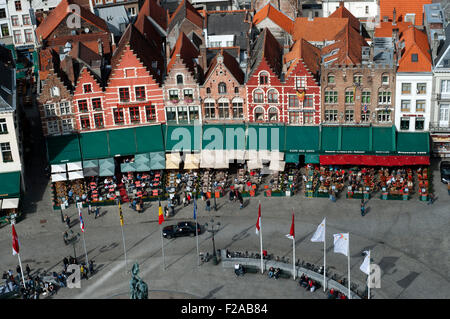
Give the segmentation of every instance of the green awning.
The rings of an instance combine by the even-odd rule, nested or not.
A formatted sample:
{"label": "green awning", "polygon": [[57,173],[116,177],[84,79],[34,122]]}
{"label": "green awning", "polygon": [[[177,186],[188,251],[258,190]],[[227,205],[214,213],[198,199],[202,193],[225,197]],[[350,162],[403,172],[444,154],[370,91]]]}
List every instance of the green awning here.
{"label": "green awning", "polygon": [[121,163],[120,168],[121,166],[121,171],[122,173],[131,172],[135,172],[136,170],[136,163],[132,162],[127,162],[129,163]]}
{"label": "green awning", "polygon": [[299,162],[299,153],[286,153],[285,156],[285,162],[288,163],[293,163],[298,164]]}
{"label": "green awning", "polygon": [[163,152],[154,152],[150,153],[150,169],[153,170],[158,170],[165,169],[166,165],[165,160],[165,153]]}
{"label": "green awning", "polygon": [[12,172],[2,173],[0,175],[0,197],[1,199],[6,198],[15,198],[20,197],[21,174],[20,170],[19,171]]}
{"label": "green awning", "polygon": [[390,127],[372,127],[373,131],[372,136],[372,149],[375,154],[383,154],[390,153],[395,151],[395,132],[396,134],[395,125]]}
{"label": "green awning", "polygon": [[285,125],[249,125],[247,129],[247,137],[246,150],[258,150],[283,151],[285,148]]}
{"label": "green awning", "polygon": [[340,136],[340,128],[336,126],[328,126],[330,127],[325,126],[323,128],[322,126],[321,139],[321,150],[325,152],[335,152],[340,150],[339,144]]}
{"label": "green awning", "polygon": [[306,154],[305,157],[305,163],[308,164],[319,164],[320,162],[320,156],[317,154]]}
{"label": "green awning", "polygon": [[165,140],[165,152],[178,151],[190,152],[193,151],[199,151],[201,146],[202,128],[201,126],[187,125],[178,125],[172,126],[166,125],[164,130],[165,130],[164,140]]}
{"label": "green awning", "polygon": [[136,152],[136,145],[135,128],[130,128],[126,129],[108,130],[109,140],[109,147],[111,156],[121,156],[134,155]]}
{"label": "green awning", "polygon": [[209,149],[213,149],[222,150],[226,149],[225,140],[225,130],[224,125],[219,125],[221,124],[215,125],[205,124],[202,128],[202,150]]}
{"label": "green awning", "polygon": [[139,154],[135,155],[135,163],[136,171],[140,172],[145,171],[149,171],[150,169],[150,157],[149,153],[145,153],[143,154]]}
{"label": "green awning", "polygon": [[81,160],[81,154],[79,140],[78,135],[73,134],[71,135],[67,135],[51,137],[47,137],[46,142],[48,159],[50,164],[57,164],[69,162],[75,162]]}
{"label": "green awning", "polygon": [[352,127],[342,126],[342,140],[341,151],[350,151],[354,153],[365,153],[371,150],[371,127]]}
{"label": "green awning", "polygon": [[105,158],[110,156],[108,139],[108,131],[99,131],[101,132],[83,133],[80,134],[80,142],[83,159],[94,159]]}
{"label": "green awning", "polygon": [[83,168],[92,168],[99,167],[99,160],[95,159],[96,160],[84,160],[83,163]]}
{"label": "green awning", "polygon": [[428,132],[418,132],[420,133],[412,132],[397,132],[397,154],[429,154],[430,148],[429,141],[430,137]]}
{"label": "green awning", "polygon": [[12,44],[4,46],[12,52],[13,59],[16,60],[17,60],[17,55],[16,50],[14,44]]}
{"label": "green awning", "polygon": [[241,125],[231,124],[233,125],[228,125],[224,126],[224,149],[229,150],[245,150],[246,148],[246,127],[245,125]]}
{"label": "green awning", "polygon": [[145,153],[159,151],[164,151],[164,142],[161,125],[157,125],[145,126],[135,128],[136,132],[136,137],[137,153]]}
{"label": "green awning", "polygon": [[320,131],[318,126],[286,126],[286,141],[285,150],[287,153],[291,152],[296,153],[317,152],[319,149],[319,135]]}
{"label": "green awning", "polygon": [[99,162],[99,176],[113,176],[115,171],[115,163],[114,158],[109,158],[105,159],[100,159]]}

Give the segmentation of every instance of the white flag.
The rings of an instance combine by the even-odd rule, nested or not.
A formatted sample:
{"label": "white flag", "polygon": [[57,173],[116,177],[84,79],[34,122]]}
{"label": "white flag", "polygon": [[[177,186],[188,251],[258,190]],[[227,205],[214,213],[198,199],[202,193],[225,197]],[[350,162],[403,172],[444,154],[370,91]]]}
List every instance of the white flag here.
{"label": "white flag", "polygon": [[343,254],[346,256],[348,256],[349,241],[349,233],[341,233],[337,234],[334,234],[334,252]]}
{"label": "white flag", "polygon": [[324,242],[325,240],[325,227],[326,219],[325,217],[319,226],[318,226],[316,231],[311,239],[312,242]]}
{"label": "white flag", "polygon": [[370,275],[370,252],[365,250],[366,256],[363,262],[360,267],[360,270],[365,273],[365,274]]}

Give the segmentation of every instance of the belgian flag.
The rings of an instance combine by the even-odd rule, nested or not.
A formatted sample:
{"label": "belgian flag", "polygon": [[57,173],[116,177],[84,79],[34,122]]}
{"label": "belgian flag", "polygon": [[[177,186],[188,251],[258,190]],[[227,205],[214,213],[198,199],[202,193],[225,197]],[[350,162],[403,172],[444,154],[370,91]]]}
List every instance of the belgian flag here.
{"label": "belgian flag", "polygon": [[159,200],[159,209],[158,207],[159,213],[159,225],[161,225],[164,221],[163,211],[161,206],[161,202]]}

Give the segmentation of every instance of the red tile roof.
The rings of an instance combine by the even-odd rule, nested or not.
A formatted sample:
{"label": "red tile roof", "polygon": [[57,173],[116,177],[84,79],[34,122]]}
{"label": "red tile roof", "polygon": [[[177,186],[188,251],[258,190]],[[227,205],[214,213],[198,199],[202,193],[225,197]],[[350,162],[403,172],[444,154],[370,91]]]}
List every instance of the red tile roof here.
{"label": "red tile roof", "polygon": [[360,23],[358,19],[347,9],[345,8],[344,4],[345,3],[341,1],[339,7],[336,9],[337,10],[330,15],[329,14],[329,18],[348,18],[350,24],[353,28],[359,32],[360,28]]}
{"label": "red tile roof", "polygon": [[195,63],[194,58],[198,58],[199,52],[186,35],[182,32],[181,32],[175,45],[171,53],[171,57],[167,67],[167,73],[169,73],[176,60],[178,54],[183,62],[192,74],[195,74]]}
{"label": "red tile roof", "polygon": [[[400,38],[400,42],[404,42],[405,47],[402,51],[402,55],[399,61],[397,72],[431,72],[432,64],[429,45],[427,35],[423,32],[414,27],[410,27],[405,30]],[[418,60],[417,62],[412,62],[412,54],[417,54]]]}
{"label": "red tile roof", "polygon": [[361,64],[362,60],[362,47],[369,46],[363,37],[354,28],[347,24],[336,36],[334,43],[329,45],[322,48],[322,55],[326,55],[338,49],[337,53],[329,57],[325,61],[335,60],[331,64],[344,65],[354,65]]}
{"label": "red tile roof", "polygon": [[336,36],[349,22],[349,18],[320,18],[320,17],[310,20],[306,17],[298,17],[295,21],[293,30],[292,35],[294,41],[296,41],[301,38],[302,38],[310,42],[319,42],[333,40]]}
{"label": "red tile roof", "polygon": [[240,85],[244,84],[244,80],[245,76],[236,59],[230,54],[226,51],[224,50],[220,50],[222,51],[218,52],[211,62],[207,72],[205,76],[205,82],[207,81],[209,77],[214,71],[217,65],[217,60],[220,55],[223,57],[223,63],[227,69],[233,76],[237,81]]}
{"label": "red tile roof", "polygon": [[411,13],[415,14],[415,25],[423,25],[423,4],[431,4],[433,0],[379,0],[380,12],[380,18],[382,22],[385,16],[387,16],[391,22],[393,18],[393,11],[395,7],[396,13],[396,21],[404,21],[405,16],[407,13]]}
{"label": "red tile roof", "polygon": [[181,15],[182,17],[187,19],[199,27],[199,28],[203,29],[203,20],[204,18],[200,14],[192,5],[188,0],[182,0],[175,11],[173,13],[169,18],[168,21],[168,28],[171,29],[176,26],[172,23],[178,15]]}
{"label": "red tile roof", "polygon": [[256,25],[263,21],[266,17],[276,24],[284,30],[289,33],[291,33],[294,27],[294,21],[284,14],[276,9],[270,2],[256,13],[253,18],[253,24]]}
{"label": "red tile roof", "polygon": [[302,59],[305,64],[314,76],[318,76],[320,70],[321,58],[321,54],[320,49],[311,44],[307,41],[303,39],[298,39],[294,44],[291,49],[284,57],[284,63],[291,63],[288,70],[287,69],[286,77],[290,76],[292,71],[294,70],[297,63]]}
{"label": "red tile roof", "polygon": [[399,34],[401,33],[410,26],[413,24],[410,22],[398,22],[394,25],[392,25],[392,22],[381,22],[377,28],[375,30],[374,37],[392,37],[393,29],[398,29]]}
{"label": "red tile roof", "polygon": [[151,17],[162,29],[167,30],[167,13],[165,9],[161,6],[160,6],[156,0],[146,0],[140,10],[136,20],[135,25],[142,34],[143,32],[143,28],[144,20],[148,20],[147,17]]}
{"label": "red tile roof", "polygon": [[[162,77],[163,58],[161,54],[153,44],[147,41],[143,35],[135,28],[133,24],[129,24],[127,28],[121,38],[113,55],[111,59],[111,65],[113,69],[120,62],[122,53],[128,45],[130,48],[147,68],[147,69],[152,75],[155,80],[161,83]],[[152,62],[157,61],[157,69],[152,68]]]}
{"label": "red tile roof", "polygon": [[[39,26],[36,30],[36,35],[38,39],[46,39],[65,18],[71,13],[67,11],[70,4],[74,4],[74,0],[62,0],[50,13],[46,18]],[[97,16],[87,9],[82,6],[80,8],[80,18],[96,26],[105,32],[109,32],[108,26],[104,20]]]}

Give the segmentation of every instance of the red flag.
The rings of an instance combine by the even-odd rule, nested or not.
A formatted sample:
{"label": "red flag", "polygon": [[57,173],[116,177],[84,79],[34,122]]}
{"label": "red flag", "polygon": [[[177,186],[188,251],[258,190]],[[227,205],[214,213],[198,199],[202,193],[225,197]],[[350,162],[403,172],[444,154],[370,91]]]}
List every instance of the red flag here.
{"label": "red flag", "polygon": [[261,204],[259,204],[258,217],[256,225],[256,234],[258,235],[260,231],[261,223]]}
{"label": "red flag", "polygon": [[17,234],[15,230],[14,224],[12,224],[12,245],[13,255],[19,254],[19,243]]}
{"label": "red flag", "polygon": [[159,201],[159,225],[161,225],[164,221],[163,211],[162,210],[161,204]]}
{"label": "red flag", "polygon": [[288,235],[285,235],[290,239],[295,239],[295,233],[294,218],[294,212],[292,215],[292,222],[290,232]]}

